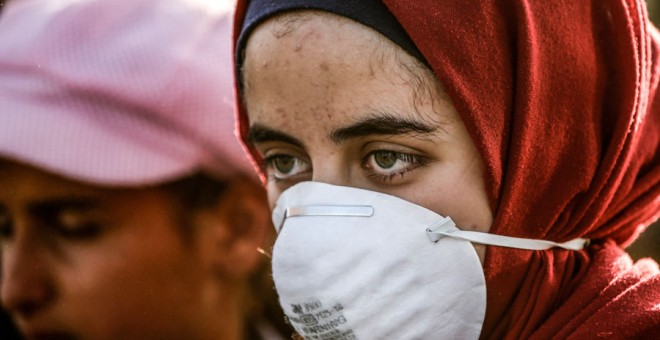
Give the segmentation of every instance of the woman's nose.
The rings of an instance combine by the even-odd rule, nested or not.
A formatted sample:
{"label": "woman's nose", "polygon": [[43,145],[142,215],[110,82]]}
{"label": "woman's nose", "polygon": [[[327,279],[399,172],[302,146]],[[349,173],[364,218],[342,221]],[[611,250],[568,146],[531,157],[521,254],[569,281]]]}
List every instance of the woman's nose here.
{"label": "woman's nose", "polygon": [[342,161],[339,157],[334,157],[326,155],[323,159],[323,161],[316,162],[313,165],[312,181],[325,183],[335,185],[346,186],[350,186],[350,169]]}
{"label": "woman's nose", "polygon": [[27,237],[20,236],[2,245],[2,271],[0,293],[0,299],[5,309],[15,317],[29,317],[50,303],[53,299],[55,294],[53,282],[50,278],[50,270],[43,247],[32,241]]}

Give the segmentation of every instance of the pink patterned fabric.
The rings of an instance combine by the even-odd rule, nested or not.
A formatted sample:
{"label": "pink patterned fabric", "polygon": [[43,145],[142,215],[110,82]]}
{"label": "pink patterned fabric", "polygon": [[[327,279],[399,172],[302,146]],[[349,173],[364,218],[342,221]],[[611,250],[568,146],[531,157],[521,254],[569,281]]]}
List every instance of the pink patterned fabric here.
{"label": "pink patterned fabric", "polygon": [[106,185],[134,185],[158,183],[203,169],[222,177],[237,171],[252,173],[251,165],[234,134],[234,105],[231,42],[231,1],[175,0],[22,0],[10,2],[0,21],[0,156],[46,169],[72,179]]}

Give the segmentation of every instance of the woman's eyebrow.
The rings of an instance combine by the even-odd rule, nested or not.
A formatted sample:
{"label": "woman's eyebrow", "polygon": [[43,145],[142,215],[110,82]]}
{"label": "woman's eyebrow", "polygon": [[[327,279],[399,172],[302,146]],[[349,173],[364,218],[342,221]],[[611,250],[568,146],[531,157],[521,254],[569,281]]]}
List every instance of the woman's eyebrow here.
{"label": "woman's eyebrow", "polygon": [[390,114],[377,114],[360,120],[349,126],[337,129],[330,134],[330,138],[337,144],[352,138],[363,137],[373,135],[402,135],[409,134],[413,136],[422,137],[433,133],[437,131],[438,127],[422,122]]}
{"label": "woman's eyebrow", "polygon": [[256,124],[250,126],[247,136],[247,141],[253,145],[261,143],[270,142],[282,142],[294,145],[303,148],[303,143],[299,140],[281,131],[276,130],[261,124]]}

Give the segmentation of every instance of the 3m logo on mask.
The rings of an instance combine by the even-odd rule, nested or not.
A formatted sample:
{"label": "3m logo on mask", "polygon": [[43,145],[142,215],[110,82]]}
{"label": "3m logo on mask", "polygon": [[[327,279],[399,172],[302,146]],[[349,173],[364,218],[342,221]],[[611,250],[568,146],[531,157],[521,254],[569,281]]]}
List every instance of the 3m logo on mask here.
{"label": "3m logo on mask", "polygon": [[340,327],[348,322],[342,312],[344,308],[342,304],[338,303],[328,308],[324,308],[320,300],[314,300],[298,304],[291,304],[290,306],[292,313],[290,313],[288,319],[293,323],[295,328],[301,332],[305,339],[344,340],[356,340],[357,338],[352,330],[341,330]]}

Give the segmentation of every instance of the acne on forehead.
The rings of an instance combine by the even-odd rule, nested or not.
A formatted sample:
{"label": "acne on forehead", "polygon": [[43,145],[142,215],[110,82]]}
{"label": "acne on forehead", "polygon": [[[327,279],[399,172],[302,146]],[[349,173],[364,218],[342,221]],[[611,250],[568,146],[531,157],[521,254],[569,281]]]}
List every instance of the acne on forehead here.
{"label": "acne on forehead", "polygon": [[[256,48],[262,48],[281,49],[285,56],[295,56],[303,51],[307,53],[317,53],[321,55],[331,55],[336,58],[343,55],[333,54],[332,44],[326,44],[333,41],[345,43],[351,43],[355,45],[355,53],[363,54],[367,51],[375,47],[372,30],[349,19],[333,14],[317,11],[296,11],[282,14],[269,19],[258,25],[248,38],[246,45],[246,62],[254,57],[252,51]],[[253,66],[266,66],[262,63],[258,63]]]}
{"label": "acne on forehead", "polygon": [[[321,75],[329,71],[332,65],[340,65],[345,71],[335,83],[331,81],[324,84],[327,96],[319,99],[318,107],[315,113],[326,115],[332,114],[327,110],[332,101],[332,90],[338,88],[337,84],[348,78],[367,77],[380,82],[382,77],[377,74],[389,73],[395,76],[382,81],[396,82],[396,86],[407,86],[412,89],[410,101],[416,109],[423,106],[427,103],[431,103],[436,117],[429,117],[436,123],[451,117],[442,117],[447,105],[453,106],[433,72],[393,42],[373,29],[349,19],[329,13],[314,11],[300,11],[286,13],[267,20],[256,28],[248,40],[245,48],[252,53],[246,53],[245,66],[243,70],[243,78],[246,83],[244,95],[253,85],[250,80],[260,80],[264,83],[273,82],[269,77],[269,72],[275,69],[303,72]],[[352,54],[362,60],[368,60],[369,68],[357,68],[346,60],[346,55],[334,53],[332,41],[353,44]],[[298,66],[300,59],[308,57],[310,53],[320,56],[318,63],[306,67],[314,67],[303,70]],[[271,106],[269,110],[271,115],[274,107],[279,113],[284,108]],[[436,102],[445,102],[441,106]],[[291,81],[295,78],[292,74]]]}

